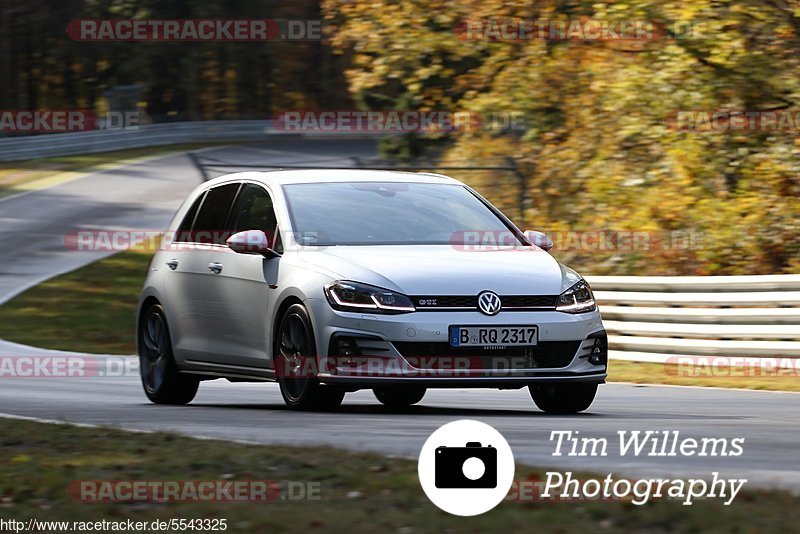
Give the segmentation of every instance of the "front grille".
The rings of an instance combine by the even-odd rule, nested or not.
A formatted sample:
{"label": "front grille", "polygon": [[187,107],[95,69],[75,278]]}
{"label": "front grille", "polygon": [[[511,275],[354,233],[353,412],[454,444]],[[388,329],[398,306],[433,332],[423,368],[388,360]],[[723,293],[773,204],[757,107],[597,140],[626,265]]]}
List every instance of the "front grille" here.
{"label": "front grille", "polygon": [[508,370],[537,368],[546,369],[562,368],[568,366],[573,359],[581,343],[580,339],[577,341],[540,341],[536,347],[510,347],[502,349],[486,349],[479,347],[457,348],[445,342],[392,342],[395,347],[414,367],[433,370],[464,369],[493,370]]}
{"label": "front grille", "polygon": [[[472,296],[410,296],[417,310],[425,310],[432,311],[441,310],[456,311],[460,310],[467,311],[477,309],[477,295]],[[559,296],[547,295],[500,295],[502,306],[501,311],[515,311],[533,309],[554,309]]]}
{"label": "front grille", "polygon": [[415,306],[419,308],[438,307],[442,308],[446,307],[451,308],[477,308],[477,295],[473,296],[428,296],[410,297]]}

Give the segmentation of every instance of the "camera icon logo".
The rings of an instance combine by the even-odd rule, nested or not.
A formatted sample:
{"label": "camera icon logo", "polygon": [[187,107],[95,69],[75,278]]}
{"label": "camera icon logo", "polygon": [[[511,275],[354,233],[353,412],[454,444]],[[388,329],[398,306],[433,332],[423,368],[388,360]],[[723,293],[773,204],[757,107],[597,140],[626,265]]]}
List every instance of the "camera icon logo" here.
{"label": "camera icon logo", "polygon": [[495,488],[497,484],[497,450],[490,445],[483,447],[480,442],[468,442],[465,447],[453,447],[439,446],[435,452],[435,487],[440,488]]}
{"label": "camera icon logo", "polygon": [[514,461],[511,449],[504,437],[490,425],[474,420],[459,420],[444,425],[431,434],[423,446],[419,457],[418,472],[421,486],[430,500],[441,509],[454,515],[473,516],[491,510],[505,498],[512,484],[514,475]]}

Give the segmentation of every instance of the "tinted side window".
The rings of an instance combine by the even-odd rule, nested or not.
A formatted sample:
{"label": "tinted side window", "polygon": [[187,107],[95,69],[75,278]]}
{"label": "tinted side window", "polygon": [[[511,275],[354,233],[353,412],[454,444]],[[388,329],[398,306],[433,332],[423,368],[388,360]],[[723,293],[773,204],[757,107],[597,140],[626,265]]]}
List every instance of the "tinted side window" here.
{"label": "tinted side window", "polygon": [[227,237],[230,232],[226,232],[226,223],[231,206],[239,188],[240,183],[234,183],[213,188],[207,193],[193,226],[194,242],[224,244]]}
{"label": "tinted side window", "polygon": [[205,193],[198,196],[198,197],[192,205],[178,228],[174,241],[177,242],[192,242],[191,234],[192,226],[198,210],[205,196]]}
{"label": "tinted side window", "polygon": [[264,231],[270,238],[270,242],[274,242],[272,238],[276,228],[277,222],[271,198],[265,189],[255,184],[244,184],[232,216],[233,224],[233,232],[237,232],[255,229]]}

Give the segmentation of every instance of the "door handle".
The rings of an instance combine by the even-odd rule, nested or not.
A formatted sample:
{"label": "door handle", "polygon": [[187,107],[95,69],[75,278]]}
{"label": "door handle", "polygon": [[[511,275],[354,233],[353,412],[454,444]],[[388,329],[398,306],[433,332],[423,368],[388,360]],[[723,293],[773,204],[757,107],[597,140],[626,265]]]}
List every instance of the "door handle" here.
{"label": "door handle", "polygon": [[217,262],[213,262],[208,264],[208,267],[210,271],[216,274],[218,274],[222,271],[223,267],[222,263]]}
{"label": "door handle", "polygon": [[179,263],[177,259],[173,259],[171,260],[166,262],[166,265],[172,270],[174,270],[178,267]]}

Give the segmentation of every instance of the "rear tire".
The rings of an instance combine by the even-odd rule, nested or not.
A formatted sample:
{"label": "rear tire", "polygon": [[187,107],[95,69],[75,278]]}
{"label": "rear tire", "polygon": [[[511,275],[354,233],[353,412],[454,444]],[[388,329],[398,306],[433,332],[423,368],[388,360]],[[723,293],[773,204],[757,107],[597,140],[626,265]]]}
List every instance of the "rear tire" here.
{"label": "rear tire", "polygon": [[546,384],[536,385],[532,384],[528,386],[530,394],[536,406],[546,413],[559,414],[573,414],[581,412],[589,408],[595,397],[598,385],[597,383],[561,383],[559,384]]}
{"label": "rear tire", "polygon": [[174,358],[170,335],[163,307],[158,304],[153,304],[143,313],[139,323],[138,342],[138,348],[140,360],[140,373],[144,390],[149,400],[156,404],[183,405],[192,401],[198,391],[199,381],[195,376],[180,373]]}
{"label": "rear tire", "polygon": [[426,388],[379,388],[373,389],[374,396],[384,405],[391,408],[404,408],[419,403],[426,393]]}
{"label": "rear tire", "polygon": [[319,411],[326,410],[335,410],[342,403],[345,393],[342,389],[321,384],[316,376],[318,370],[314,337],[310,319],[305,308],[299,304],[294,304],[287,309],[280,321],[275,341],[275,367],[281,393],[286,404],[290,409]]}

